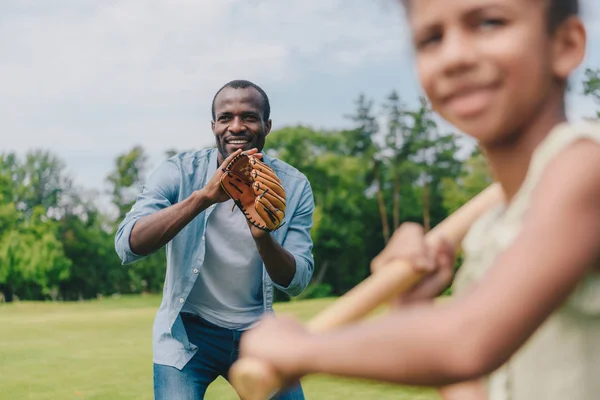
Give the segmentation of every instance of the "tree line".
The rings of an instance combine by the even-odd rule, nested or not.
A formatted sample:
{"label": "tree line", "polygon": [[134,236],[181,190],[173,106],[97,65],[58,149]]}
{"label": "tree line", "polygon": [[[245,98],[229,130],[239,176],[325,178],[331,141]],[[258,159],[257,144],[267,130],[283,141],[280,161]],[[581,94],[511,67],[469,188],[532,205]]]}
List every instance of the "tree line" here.
{"label": "tree line", "polygon": [[[314,243],[315,271],[311,285],[300,298],[342,295],[368,275],[370,260],[381,251],[397,227],[404,221],[420,222],[428,230],[492,182],[484,158],[475,146],[469,143],[466,154],[460,137],[452,132],[444,132],[426,100],[420,97],[415,106],[408,106],[396,91],[392,91],[379,106],[362,94],[357,98],[354,111],[348,116],[352,129],[323,131],[304,126],[290,126],[270,133],[264,151],[291,164],[305,174],[311,183],[315,200],[314,226],[311,232]],[[13,152],[0,152],[0,301],[27,300],[82,300],[118,294],[161,293],[165,271],[164,249],[135,264],[122,266],[114,250],[114,235],[118,224],[132,205],[148,171],[148,156],[142,146],[136,146],[116,158],[113,168],[106,176],[110,200],[117,211],[116,216],[101,212],[92,200],[94,196],[75,186],[62,160],[47,150],[34,149],[21,156]],[[587,69],[585,75],[582,94],[600,104],[600,69]],[[281,293],[277,293],[277,301],[289,300]],[[176,150],[168,149],[165,158],[175,154]],[[599,112],[590,118],[600,118]]]}

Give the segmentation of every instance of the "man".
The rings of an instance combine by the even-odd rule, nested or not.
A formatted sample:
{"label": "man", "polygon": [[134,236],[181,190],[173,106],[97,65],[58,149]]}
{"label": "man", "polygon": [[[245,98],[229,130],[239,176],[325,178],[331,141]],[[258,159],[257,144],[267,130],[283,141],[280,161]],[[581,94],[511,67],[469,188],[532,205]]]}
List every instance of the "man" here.
{"label": "man", "polygon": [[[154,392],[156,400],[168,399],[191,400],[203,399],[207,386],[219,376],[227,378],[230,365],[237,359],[241,334],[256,323],[263,314],[272,312],[273,286],[294,297],[302,292],[309,283],[313,270],[312,243],[310,235],[314,205],[310,184],[304,175],[286,163],[263,155],[263,161],[274,170],[286,192],[285,218],[279,229],[269,233],[251,225],[219,185],[223,170],[231,159],[243,151],[256,155],[263,147],[271,126],[269,101],[265,91],[249,81],[237,80],[226,84],[215,95],[212,105],[212,130],[215,136],[217,148],[177,154],[161,164],[151,175],[133,207],[119,226],[115,240],[116,250],[124,264],[135,262],[166,245],[167,267],[162,302],[155,319],[153,331]],[[300,386],[282,394],[279,399],[304,399],[302,390]]]}

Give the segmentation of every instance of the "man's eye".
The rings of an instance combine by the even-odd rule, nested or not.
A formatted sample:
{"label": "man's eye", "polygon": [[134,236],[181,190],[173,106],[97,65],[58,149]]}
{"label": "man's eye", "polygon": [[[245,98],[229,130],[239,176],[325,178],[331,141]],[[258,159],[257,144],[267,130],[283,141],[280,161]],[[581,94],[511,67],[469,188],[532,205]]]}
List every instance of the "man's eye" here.
{"label": "man's eye", "polygon": [[217,119],[221,122],[225,122],[231,119],[229,118],[231,117],[226,116],[222,116]]}

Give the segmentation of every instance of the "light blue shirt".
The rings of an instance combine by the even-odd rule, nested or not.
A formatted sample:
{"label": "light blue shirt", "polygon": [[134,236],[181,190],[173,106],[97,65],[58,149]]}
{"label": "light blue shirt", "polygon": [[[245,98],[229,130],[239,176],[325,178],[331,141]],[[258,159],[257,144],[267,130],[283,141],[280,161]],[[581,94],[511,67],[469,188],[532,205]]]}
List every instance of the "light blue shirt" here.
{"label": "light blue shirt", "polygon": [[[198,350],[188,339],[179,314],[194,285],[205,262],[207,220],[216,205],[213,205],[198,215],[166,245],[167,267],[162,301],[155,319],[153,329],[153,344],[154,362],[182,369]],[[217,149],[206,149],[198,151],[177,154],[164,162],[152,173],[133,206],[119,226],[115,238],[116,250],[124,265],[144,258],[131,250],[129,240],[132,229],[137,220],[188,198],[194,191],[202,188],[210,179],[217,163]],[[270,278],[263,264],[262,269],[262,287],[263,309],[265,313],[272,313],[273,286],[292,296],[300,294],[307,286],[312,276],[314,265],[312,250],[313,244],[310,236],[314,203],[311,187],[306,177],[296,169],[280,160],[265,155],[263,161],[276,172],[286,192],[286,211],[283,225],[270,235],[295,258],[296,271],[291,283],[286,287],[274,283]]]}

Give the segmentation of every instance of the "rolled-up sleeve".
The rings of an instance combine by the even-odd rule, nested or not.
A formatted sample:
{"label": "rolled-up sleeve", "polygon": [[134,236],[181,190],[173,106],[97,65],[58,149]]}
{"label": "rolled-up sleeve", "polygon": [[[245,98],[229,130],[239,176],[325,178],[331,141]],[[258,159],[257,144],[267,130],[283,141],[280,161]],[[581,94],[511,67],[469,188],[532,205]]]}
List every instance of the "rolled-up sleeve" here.
{"label": "rolled-up sleeve", "polygon": [[290,284],[286,287],[273,283],[276,288],[291,296],[297,296],[305,290],[311,280],[314,268],[314,259],[312,253],[313,244],[310,232],[313,224],[314,202],[312,190],[308,181],[305,181],[305,183],[299,204],[289,223],[288,231],[282,244],[283,248],[292,254],[295,260],[296,268],[295,274]]}
{"label": "rolled-up sleeve", "polygon": [[149,177],[141,192],[138,196],[132,208],[125,216],[123,220],[118,227],[115,237],[115,248],[117,253],[123,264],[129,264],[140,260],[146,257],[135,253],[131,250],[130,243],[130,239],[131,233],[136,222],[141,218],[152,214],[173,204],[177,201],[180,182],[180,175],[178,166],[171,158],[158,166]]}

